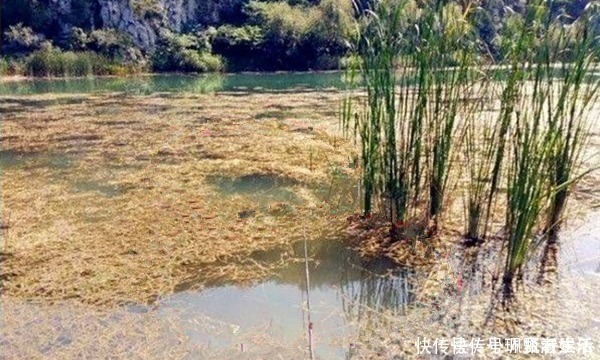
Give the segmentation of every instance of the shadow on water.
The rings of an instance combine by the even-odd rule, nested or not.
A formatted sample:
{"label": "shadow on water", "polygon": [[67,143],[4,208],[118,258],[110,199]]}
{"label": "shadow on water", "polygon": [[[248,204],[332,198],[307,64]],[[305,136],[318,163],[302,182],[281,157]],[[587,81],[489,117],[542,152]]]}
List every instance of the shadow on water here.
{"label": "shadow on water", "polygon": [[73,190],[78,193],[83,193],[90,192],[99,194],[107,198],[112,198],[123,194],[126,190],[123,186],[115,185],[104,183],[97,181],[81,181],[73,184]]}
{"label": "shadow on water", "polygon": [[[261,263],[271,263],[286,259],[285,263],[269,278],[253,285],[244,287],[228,284],[213,284],[209,288],[197,292],[187,291],[178,293],[160,302],[157,311],[170,318],[175,313],[184,324],[185,320],[206,322],[225,327],[224,331],[208,330],[204,327],[185,326],[185,334],[194,342],[219,348],[234,348],[254,334],[268,334],[278,341],[287,342],[303,339],[307,329],[306,288],[306,279],[303,241],[290,246],[266,251],[256,251],[250,255],[250,261]],[[320,358],[344,358],[347,354],[350,342],[363,330],[363,326],[377,321],[380,314],[403,314],[407,306],[415,299],[414,284],[418,275],[414,270],[397,267],[387,260],[367,260],[341,242],[335,241],[314,241],[308,243],[310,285],[311,319],[314,325],[316,352]],[[131,311],[140,311],[136,307]]]}
{"label": "shadow on water", "polygon": [[222,196],[241,196],[245,197],[258,207],[258,210],[263,211],[268,210],[270,204],[275,203],[297,204],[300,201],[291,188],[297,183],[292,179],[266,174],[253,174],[235,178],[230,177],[214,176],[207,179],[217,190]]}
{"label": "shadow on water", "polygon": [[330,209],[333,214],[339,214],[352,213],[358,211],[358,205],[360,202],[360,191],[359,182],[344,172],[339,170],[338,168],[331,168],[329,183],[315,188],[313,189],[318,199],[330,205]]}
{"label": "shadow on water", "polygon": [[31,152],[24,152],[6,149],[8,150],[0,150],[0,169],[18,168],[25,167],[31,167],[35,168],[40,167],[46,167],[55,170],[59,170],[66,169],[72,166],[74,162],[74,158],[65,154],[55,153]]}
{"label": "shadow on water", "polygon": [[[242,196],[254,204],[259,211],[273,213],[272,205],[291,206],[302,204],[302,199],[297,196],[293,189],[298,183],[293,179],[270,174],[252,174],[240,177],[230,177],[216,176],[208,177],[207,181],[213,185],[222,196]],[[329,204],[331,213],[336,214],[348,213],[355,210],[359,200],[359,192],[358,183],[346,174],[340,171],[333,170],[328,183],[317,186],[309,186],[319,201]]]}

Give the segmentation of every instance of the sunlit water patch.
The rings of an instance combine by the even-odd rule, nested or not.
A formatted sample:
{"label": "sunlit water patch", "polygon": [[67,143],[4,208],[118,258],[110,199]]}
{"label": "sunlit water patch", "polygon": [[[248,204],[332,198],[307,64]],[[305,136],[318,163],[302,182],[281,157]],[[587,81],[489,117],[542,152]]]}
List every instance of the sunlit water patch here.
{"label": "sunlit water patch", "polygon": [[600,213],[596,213],[588,217],[582,225],[565,233],[562,238],[569,241],[563,241],[559,258],[559,266],[577,274],[592,275],[600,276]]}

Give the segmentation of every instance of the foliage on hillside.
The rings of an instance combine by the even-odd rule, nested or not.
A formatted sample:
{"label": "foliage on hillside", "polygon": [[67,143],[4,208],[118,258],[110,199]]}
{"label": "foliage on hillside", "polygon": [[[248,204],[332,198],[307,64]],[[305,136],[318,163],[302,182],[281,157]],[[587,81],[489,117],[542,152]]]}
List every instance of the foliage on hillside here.
{"label": "foliage on hillside", "polygon": [[[4,0],[1,13],[2,55],[11,59],[4,59],[2,69],[12,68],[9,72],[19,72],[16,63],[22,63],[33,53],[42,51],[42,47],[52,47],[54,52],[95,53],[107,62],[124,64],[126,68],[150,71],[183,71],[200,72],[226,69],[230,71],[253,70],[257,71],[335,69],[347,53],[347,40],[355,31],[371,0],[230,0],[222,1],[210,0],[198,2],[189,1],[173,4],[168,0],[114,1],[119,10],[111,12],[105,0],[64,0],[53,2],[38,0]],[[472,7],[470,22],[482,38],[481,51],[500,59],[504,55],[511,38],[510,30],[523,14],[524,4],[519,0],[479,0],[470,2],[456,2],[456,12],[463,7]],[[567,25],[583,13],[590,0],[553,0],[552,15]],[[407,0],[418,18],[419,1]],[[151,42],[149,46],[140,45],[141,37]],[[132,18],[124,20],[125,13],[131,13]],[[119,28],[107,26],[108,23],[119,24]],[[405,2],[405,0],[383,0],[391,2]],[[413,19],[406,19],[405,23],[410,24]]]}

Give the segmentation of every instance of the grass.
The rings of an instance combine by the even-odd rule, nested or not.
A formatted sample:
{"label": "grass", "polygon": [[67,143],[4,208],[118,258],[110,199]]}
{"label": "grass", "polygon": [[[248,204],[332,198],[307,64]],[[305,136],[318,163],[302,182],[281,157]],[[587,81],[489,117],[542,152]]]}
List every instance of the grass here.
{"label": "grass", "polygon": [[96,53],[90,52],[61,51],[57,49],[42,49],[22,58],[0,58],[0,75],[22,75],[36,77],[80,77],[96,75],[126,75],[142,71],[143,69],[138,66],[130,65],[124,65]]}

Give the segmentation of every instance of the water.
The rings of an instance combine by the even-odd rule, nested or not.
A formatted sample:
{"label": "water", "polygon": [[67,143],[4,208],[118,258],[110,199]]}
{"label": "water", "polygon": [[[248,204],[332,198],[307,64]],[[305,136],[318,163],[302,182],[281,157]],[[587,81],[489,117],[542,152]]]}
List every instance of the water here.
{"label": "water", "polygon": [[[157,310],[163,317],[172,319],[176,313],[176,322],[181,325],[192,343],[222,349],[238,349],[243,346],[246,350],[254,352],[261,350],[261,345],[253,341],[254,336],[266,336],[273,342],[284,344],[297,343],[306,349],[308,321],[307,296],[310,296],[311,316],[314,332],[315,353],[322,359],[344,358],[350,350],[352,341],[369,321],[375,323],[381,314],[400,315],[414,299],[413,285],[418,276],[414,271],[394,266],[390,261],[383,259],[369,261],[362,258],[356,252],[336,241],[316,242],[308,242],[310,290],[307,294],[303,241],[290,247],[255,253],[250,256],[254,261],[268,263],[286,259],[285,264],[272,277],[249,286],[218,284],[202,291],[184,291],[160,301]],[[137,306],[133,311],[141,310]]]}
{"label": "water", "polygon": [[174,74],[127,77],[98,77],[63,79],[42,79],[0,82],[0,95],[30,95],[47,93],[86,94],[108,92],[124,92],[133,94],[170,93],[185,92],[189,93],[236,92],[297,91],[336,89],[344,87],[342,72],[307,72],[305,73],[251,73],[229,74],[189,75]]}
{"label": "water", "polygon": [[[160,299],[155,306],[129,306],[128,311],[162,318],[167,323],[175,323],[193,343],[215,349],[227,349],[239,355],[241,347],[250,352],[273,349],[273,342],[284,345],[295,344],[304,350],[307,346],[307,295],[311,297],[311,311],[317,356],[324,359],[345,358],[351,351],[352,342],[368,326],[376,326],[377,322],[385,320],[385,314],[400,315],[407,311],[407,306],[415,301],[415,284],[422,282],[422,275],[412,270],[397,267],[384,259],[369,261],[338,241],[309,242],[309,258],[310,290],[306,285],[303,242],[289,247],[252,253],[247,261],[268,265],[282,263],[272,276],[243,286],[227,283],[216,283],[196,292],[183,283],[174,295]],[[200,76],[164,75],[123,78],[96,78],[41,80],[0,83],[0,95],[27,95],[43,93],[84,93],[123,92],[138,94],[187,92],[200,93],[224,91],[235,92],[242,96],[247,92],[324,90],[343,87],[342,74],[338,72],[329,73],[204,75]],[[224,196],[242,196],[254,203],[258,211],[267,211],[272,203],[283,203],[282,210],[291,209],[301,201],[293,191],[295,183],[287,179],[260,175],[250,175],[238,178],[218,177],[207,179]],[[560,259],[573,271],[587,275],[597,275],[600,271],[600,236],[594,231],[600,227],[600,216],[590,218],[585,226],[568,234],[573,240],[572,246],[563,247]],[[0,170],[18,167],[46,167],[59,172],[72,166],[77,159],[61,154],[21,153],[11,150],[0,150]],[[318,198],[331,204],[337,204],[344,210],[356,204],[358,190],[343,174],[334,174],[330,186],[314,190]],[[99,181],[72,182],[72,191],[93,194],[109,198],[120,196],[127,189]],[[59,347],[69,345],[59,336],[56,341]],[[249,212],[240,215],[251,216]]]}
{"label": "water", "polygon": [[570,240],[562,244],[559,260],[561,266],[566,266],[570,271],[580,275],[600,275],[600,234],[597,229],[600,229],[600,213],[595,213],[588,217],[583,225],[572,230],[567,231],[563,237]]}
{"label": "water", "polygon": [[37,152],[23,152],[6,149],[2,149],[0,152],[0,171],[10,168],[19,168],[31,166],[32,167],[46,167],[50,169],[57,170],[66,169],[73,165],[74,160],[72,156],[59,153]]}
{"label": "water", "polygon": [[257,205],[259,210],[264,212],[268,210],[270,205],[276,204],[298,204],[299,200],[291,187],[296,184],[290,179],[280,178],[262,174],[254,174],[237,178],[223,177],[209,177],[208,179],[222,196],[228,197],[233,196],[242,196],[248,198],[253,204]]}
{"label": "water", "polygon": [[[49,93],[82,94],[110,92],[124,92],[132,94],[173,93],[185,92],[190,93],[238,92],[303,91],[337,89],[344,89],[347,84],[344,80],[344,71],[329,71],[327,72],[267,73],[204,74],[200,75],[170,74],[121,77],[98,77],[39,79],[19,81],[10,81],[0,82],[0,95],[31,95]],[[594,73],[589,76],[589,81],[595,81],[600,77],[599,73]],[[498,72],[495,76],[499,79],[504,79],[504,72]]]}

